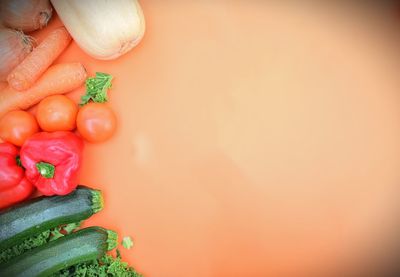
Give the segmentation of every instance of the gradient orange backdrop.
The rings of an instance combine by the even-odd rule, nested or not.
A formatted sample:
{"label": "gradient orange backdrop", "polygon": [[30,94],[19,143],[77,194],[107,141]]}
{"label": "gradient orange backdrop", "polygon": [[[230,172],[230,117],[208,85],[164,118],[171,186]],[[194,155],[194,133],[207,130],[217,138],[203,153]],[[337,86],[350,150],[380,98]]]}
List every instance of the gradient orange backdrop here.
{"label": "gradient orange backdrop", "polygon": [[[97,61],[87,56],[73,43],[58,61],[79,61],[84,63],[90,74],[100,70],[115,76],[109,104],[116,111],[119,126],[116,135],[107,143],[86,145],[81,183],[104,190],[106,205],[104,211],[90,219],[86,225],[97,224],[117,230],[121,236],[131,235],[134,240],[134,249],[122,251],[122,256],[146,276],[174,277],[179,276],[310,276],[350,270],[364,267],[391,253],[390,247],[398,234],[398,205],[400,173],[400,59],[399,24],[382,8],[361,7],[343,8],[257,1],[150,1],[141,1],[146,19],[147,29],[142,43],[130,53],[115,61]],[[61,22],[56,18],[46,30],[59,26]],[[70,95],[77,100],[83,90],[78,90]],[[40,41],[46,31],[36,34]]]}

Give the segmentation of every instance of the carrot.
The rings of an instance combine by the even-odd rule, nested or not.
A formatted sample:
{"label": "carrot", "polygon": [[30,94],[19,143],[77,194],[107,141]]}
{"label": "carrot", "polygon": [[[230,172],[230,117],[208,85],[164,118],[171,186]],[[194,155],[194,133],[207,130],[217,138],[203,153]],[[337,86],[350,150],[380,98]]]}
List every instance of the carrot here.
{"label": "carrot", "polygon": [[82,64],[78,63],[66,63],[64,64],[58,64],[51,66],[35,84],[29,89],[25,91],[17,91],[9,86],[0,92],[0,118],[9,111],[21,109],[24,110],[36,104],[46,97],[51,95],[67,93],[81,86],[85,82],[87,75],[86,71]]}
{"label": "carrot", "polygon": [[30,88],[34,83],[46,70],[63,51],[67,47],[71,40],[71,37],[65,27],[60,27],[51,32],[6,78],[9,84],[13,89],[21,91]]}

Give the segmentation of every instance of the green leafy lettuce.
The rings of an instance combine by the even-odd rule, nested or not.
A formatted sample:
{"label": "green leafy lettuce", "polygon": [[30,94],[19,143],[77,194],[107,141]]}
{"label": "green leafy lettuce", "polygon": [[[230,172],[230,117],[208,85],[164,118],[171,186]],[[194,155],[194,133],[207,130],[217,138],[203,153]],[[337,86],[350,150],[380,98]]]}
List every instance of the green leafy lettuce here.
{"label": "green leafy lettuce", "polygon": [[133,268],[129,267],[127,263],[122,261],[118,251],[117,252],[117,257],[115,258],[109,255],[104,255],[101,259],[86,263],[82,263],[72,266],[57,273],[50,277],[112,277],[142,277],[142,275],[136,272]]}

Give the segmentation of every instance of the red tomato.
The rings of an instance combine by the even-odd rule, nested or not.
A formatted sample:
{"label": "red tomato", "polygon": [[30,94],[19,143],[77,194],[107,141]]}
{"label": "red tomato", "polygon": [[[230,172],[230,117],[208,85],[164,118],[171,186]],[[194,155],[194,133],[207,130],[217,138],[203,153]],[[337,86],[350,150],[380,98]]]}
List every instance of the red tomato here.
{"label": "red tomato", "polygon": [[114,112],[106,104],[100,103],[89,103],[84,106],[79,110],[77,118],[77,128],[79,132],[83,138],[90,142],[102,142],[110,138],[114,134],[116,127],[116,118]]}
{"label": "red tomato", "polygon": [[70,131],[75,129],[76,125],[76,119],[78,108],[76,104],[72,100],[67,97],[63,95],[55,95],[44,98],[39,104],[36,117],[39,124],[42,130],[50,132],[59,131]]}
{"label": "red tomato", "polygon": [[35,117],[31,114],[25,111],[11,111],[2,117],[0,121],[0,138],[17,146],[22,146],[26,139],[28,138],[39,130]]}

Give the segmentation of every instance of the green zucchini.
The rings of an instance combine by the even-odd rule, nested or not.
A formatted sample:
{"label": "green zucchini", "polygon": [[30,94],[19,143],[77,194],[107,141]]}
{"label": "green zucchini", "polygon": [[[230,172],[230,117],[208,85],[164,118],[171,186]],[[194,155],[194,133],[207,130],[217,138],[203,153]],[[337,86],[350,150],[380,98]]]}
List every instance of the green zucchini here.
{"label": "green zucchini", "polygon": [[103,199],[100,191],[91,189],[80,186],[68,195],[62,196],[40,197],[24,202],[9,209],[0,214],[0,251],[8,248],[21,242],[26,238],[61,225],[81,221],[88,218],[99,211],[103,208]]}
{"label": "green zucchini", "polygon": [[0,276],[27,277],[48,276],[72,265],[89,261],[101,258],[107,251],[117,247],[117,235],[115,232],[98,227],[88,227],[50,242],[41,246],[28,251],[21,255],[14,258],[0,267]]}

